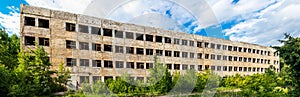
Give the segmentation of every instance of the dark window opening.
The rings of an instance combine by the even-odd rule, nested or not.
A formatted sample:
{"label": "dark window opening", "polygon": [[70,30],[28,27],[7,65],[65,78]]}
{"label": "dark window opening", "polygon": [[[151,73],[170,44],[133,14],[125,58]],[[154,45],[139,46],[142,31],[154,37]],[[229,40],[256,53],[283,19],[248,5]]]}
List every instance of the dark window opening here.
{"label": "dark window opening", "polygon": [[229,71],[232,71],[232,66],[229,66]]}
{"label": "dark window opening", "polygon": [[205,70],[208,70],[209,69],[209,65],[205,65]]}
{"label": "dark window opening", "polygon": [[190,70],[194,70],[195,69],[195,65],[190,65]]}
{"label": "dark window opening", "polygon": [[246,59],[245,57],[243,62],[247,62],[247,57]]}
{"label": "dark window opening", "polygon": [[143,55],[144,55],[144,49],[142,48],[136,48],[136,54]]}
{"label": "dark window opening", "polygon": [[202,48],[202,42],[197,42],[197,47]]}
{"label": "dark window opening", "polygon": [[174,51],[174,57],[180,57],[180,52],[178,51]]}
{"label": "dark window opening", "polygon": [[238,47],[234,47],[233,51],[237,51]]}
{"label": "dark window opening", "polygon": [[248,53],[251,53],[251,49],[249,47],[248,49]]}
{"label": "dark window opening", "polygon": [[242,49],[244,48],[240,47],[239,48],[239,52],[242,52]]}
{"label": "dark window opening", "polygon": [[137,62],[137,69],[144,69],[144,63]]}
{"label": "dark window opening", "polygon": [[248,71],[251,72],[251,67],[248,67]]}
{"label": "dark window opening", "polygon": [[237,61],[237,57],[234,57],[234,61]]}
{"label": "dark window opening", "polygon": [[124,62],[122,61],[116,61],[116,68],[124,68]]}
{"label": "dark window opening", "polygon": [[159,56],[163,56],[163,50],[156,50],[156,55]]}
{"label": "dark window opening", "polygon": [[144,35],[142,34],[136,33],[136,40],[142,40],[143,42],[144,38]]}
{"label": "dark window opening", "polygon": [[168,69],[172,70],[170,69],[172,69],[172,64],[166,64]]}
{"label": "dark window opening", "polygon": [[153,49],[146,49],[146,55],[153,55]]}
{"label": "dark window opening", "polygon": [[239,67],[239,71],[242,71],[242,67]]}
{"label": "dark window opening", "polygon": [[95,27],[91,27],[91,32],[92,34],[101,35],[101,28]]}
{"label": "dark window opening", "polygon": [[24,25],[27,26],[35,26],[35,18],[29,17],[25,17]]}
{"label": "dark window opening", "polygon": [[213,49],[215,49],[215,44],[213,43],[211,43],[210,47]]}
{"label": "dark window opening", "polygon": [[194,46],[194,41],[189,41],[189,46]]}
{"label": "dark window opening", "polygon": [[115,46],[115,52],[118,53],[123,53],[124,51],[124,47],[122,46]]}
{"label": "dark window opening", "polygon": [[215,71],[215,66],[211,66],[211,70]]}
{"label": "dark window opening", "polygon": [[74,41],[66,40],[66,48],[76,49],[76,41]]}
{"label": "dark window opening", "polygon": [[146,41],[154,42],[153,41],[153,35],[150,35],[146,34]]}
{"label": "dark window opening", "polygon": [[158,42],[162,43],[162,36],[155,36],[156,40],[155,38],[156,42]]}
{"label": "dark window opening", "polygon": [[205,42],[205,48],[208,48],[209,44],[210,43]]}
{"label": "dark window opening", "polygon": [[174,70],[180,70],[180,64],[174,64]]}
{"label": "dark window opening", "polygon": [[221,49],[221,44],[217,44],[217,49]]}
{"label": "dark window opening", "polygon": [[153,63],[146,63],[146,69],[153,68]]}
{"label": "dark window opening", "polygon": [[123,38],[123,31],[121,31],[115,30],[115,37],[119,38]]}
{"label": "dark window opening", "polygon": [[89,31],[88,26],[83,25],[79,25],[78,28],[78,32],[89,33]]}
{"label": "dark window opening", "polygon": [[167,37],[164,37],[165,44],[166,43],[171,43],[171,38]]}
{"label": "dark window opening", "polygon": [[39,45],[42,46],[49,46],[49,38],[39,38]]}
{"label": "dark window opening", "polygon": [[101,51],[101,44],[98,44],[92,43],[92,50],[95,51]]}
{"label": "dark window opening", "polygon": [[134,34],[131,32],[126,32],[126,38],[129,39],[134,39]]}
{"label": "dark window opening", "polygon": [[237,71],[237,67],[234,67],[234,71]]}
{"label": "dark window opening", "polygon": [[134,54],[134,47],[126,47],[126,53],[129,54]]}
{"label": "dark window opening", "polygon": [[80,83],[89,83],[89,76],[80,76]]}
{"label": "dark window opening", "polygon": [[182,40],[182,45],[188,45],[187,41],[188,42],[189,41],[185,40]]}
{"label": "dark window opening", "polygon": [[97,81],[101,81],[101,76],[92,76],[92,79],[94,83],[99,82]]}
{"label": "dark window opening", "polygon": [[252,63],[255,63],[256,59],[257,58],[253,58]]}
{"label": "dark window opening", "polygon": [[223,60],[227,60],[227,56],[223,56]]}
{"label": "dark window opening", "polygon": [[190,53],[190,58],[194,58],[194,53]]}
{"label": "dark window opening", "polygon": [[232,61],[232,56],[229,56],[228,59],[230,61]]}
{"label": "dark window opening", "polygon": [[126,62],[126,68],[130,68],[134,69],[134,62]]}
{"label": "dark window opening", "polygon": [[66,65],[69,66],[77,66],[76,63],[77,63],[75,58],[66,58]]}
{"label": "dark window opening", "polygon": [[205,54],[205,59],[209,59],[209,54]]}
{"label": "dark window opening", "polygon": [[108,36],[112,37],[112,29],[103,28],[103,36]]}
{"label": "dark window opening", "polygon": [[188,58],[188,53],[186,52],[182,52],[182,57],[184,58]]}
{"label": "dark window opening", "polygon": [[182,70],[187,70],[188,69],[188,65],[184,64],[182,66]]}
{"label": "dark window opening", "polygon": [[101,67],[101,60],[92,60],[92,67]]}
{"label": "dark window opening", "polygon": [[223,71],[227,71],[227,66],[223,66]]}
{"label": "dark window opening", "polygon": [[79,46],[80,50],[89,50],[89,43],[83,42],[79,42]]}
{"label": "dark window opening", "polygon": [[221,71],[222,66],[221,68],[221,66],[217,66],[217,71]]}
{"label": "dark window opening", "polygon": [[90,67],[89,66],[89,60],[87,59],[80,59],[80,66]]}
{"label": "dark window opening", "polygon": [[227,45],[223,45],[223,50],[227,50]]}
{"label": "dark window opening", "polygon": [[25,36],[25,45],[35,45],[35,37],[29,36]]}
{"label": "dark window opening", "polygon": [[198,71],[202,71],[202,65],[198,65]]}
{"label": "dark window opening", "polygon": [[172,51],[165,51],[165,56],[167,56],[171,57],[172,55]]}
{"label": "dark window opening", "polygon": [[252,52],[253,53],[255,54],[256,53],[256,49],[253,49]]}
{"label": "dark window opening", "polygon": [[247,71],[247,67],[244,67],[243,70],[245,73]]}
{"label": "dark window opening", "polygon": [[239,57],[239,61],[242,62],[243,58],[241,57]]}
{"label": "dark window opening", "polygon": [[66,23],[66,31],[75,31],[76,27],[75,24],[71,23]]}
{"label": "dark window opening", "polygon": [[214,60],[215,60],[215,55],[213,54],[211,54],[211,59]]}
{"label": "dark window opening", "polygon": [[232,51],[232,46],[228,46],[228,51]]}
{"label": "dark window opening", "polygon": [[247,48],[244,48],[243,51],[246,52],[247,52]]}
{"label": "dark window opening", "polygon": [[217,60],[221,60],[221,55],[217,55]]}
{"label": "dark window opening", "polygon": [[104,81],[113,80],[113,76],[104,76]]}
{"label": "dark window opening", "polygon": [[197,59],[202,59],[202,53],[198,53],[197,55]]}
{"label": "dark window opening", "polygon": [[112,45],[104,45],[104,51],[111,52],[112,52]]}
{"label": "dark window opening", "polygon": [[180,39],[174,38],[174,44],[176,44],[180,45]]}
{"label": "dark window opening", "polygon": [[38,25],[39,23],[38,27],[47,28],[49,28],[49,20],[43,19],[38,19]]}
{"label": "dark window opening", "polygon": [[113,62],[111,61],[104,61],[104,68],[113,68]]}

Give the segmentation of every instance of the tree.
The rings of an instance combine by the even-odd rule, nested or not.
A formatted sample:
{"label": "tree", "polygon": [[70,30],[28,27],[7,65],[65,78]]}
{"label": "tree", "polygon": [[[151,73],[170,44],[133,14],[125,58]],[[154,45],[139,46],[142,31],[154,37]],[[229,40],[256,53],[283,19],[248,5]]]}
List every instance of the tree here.
{"label": "tree", "polygon": [[13,69],[18,65],[18,56],[17,56],[19,52],[20,48],[20,40],[17,35],[14,35],[16,34],[10,36],[6,33],[5,32],[3,29],[0,29],[0,56],[1,54],[0,59],[0,64],[2,64],[8,67],[8,69],[12,70]]}

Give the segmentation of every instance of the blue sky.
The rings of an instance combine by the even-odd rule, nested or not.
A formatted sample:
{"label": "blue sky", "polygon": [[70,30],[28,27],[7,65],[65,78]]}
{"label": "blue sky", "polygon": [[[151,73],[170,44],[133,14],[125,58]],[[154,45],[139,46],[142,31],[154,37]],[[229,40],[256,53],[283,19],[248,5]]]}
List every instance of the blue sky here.
{"label": "blue sky", "polygon": [[[0,4],[0,26],[6,29],[9,34],[19,34],[19,5],[22,3],[28,5],[43,7],[51,9],[60,10],[75,13],[88,15],[115,20],[123,22],[132,23],[143,25],[156,27],[189,33],[212,37],[227,39],[235,41],[239,41],[253,43],[267,46],[272,45],[282,45],[276,40],[283,39],[283,33],[289,33],[296,37],[300,36],[300,14],[300,4],[300,0],[205,0],[129,0],[94,0],[96,1],[90,0],[3,0]],[[88,11],[91,9],[95,9],[92,11]]]}

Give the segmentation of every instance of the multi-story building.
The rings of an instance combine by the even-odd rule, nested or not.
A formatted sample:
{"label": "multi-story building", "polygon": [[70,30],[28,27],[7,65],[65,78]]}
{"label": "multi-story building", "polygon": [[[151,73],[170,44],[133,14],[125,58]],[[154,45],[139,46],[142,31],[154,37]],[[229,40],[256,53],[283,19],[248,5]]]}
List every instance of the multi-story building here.
{"label": "multi-story building", "polygon": [[34,48],[35,43],[44,47],[49,54],[50,62],[53,64],[52,69],[57,69],[57,65],[62,62],[65,66],[71,70],[72,80],[81,82],[86,81],[101,80],[103,81],[108,78],[115,78],[120,76],[124,73],[130,74],[132,78],[141,80],[146,79],[149,73],[148,69],[153,67],[154,60],[154,56],[157,55],[161,63],[166,66],[172,71],[178,71],[183,72],[188,69],[194,69],[200,72],[206,69],[210,69],[214,72],[222,76],[227,75],[232,75],[238,73],[244,75],[249,75],[257,73],[264,73],[267,67],[273,65],[279,73],[279,57],[274,48],[253,44],[208,37],[156,28],[124,23],[82,15],[36,7],[21,5],[21,20],[20,27],[21,44],[23,48]]}

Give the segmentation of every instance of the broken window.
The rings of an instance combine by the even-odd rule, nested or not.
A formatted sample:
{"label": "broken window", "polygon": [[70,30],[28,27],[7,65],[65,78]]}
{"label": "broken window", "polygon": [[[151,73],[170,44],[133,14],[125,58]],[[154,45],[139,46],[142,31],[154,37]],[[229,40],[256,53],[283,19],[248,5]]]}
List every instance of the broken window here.
{"label": "broken window", "polygon": [[209,54],[205,54],[205,59],[209,59]]}
{"label": "broken window", "polygon": [[89,66],[89,59],[80,59],[80,66],[90,67]]}
{"label": "broken window", "polygon": [[256,72],[256,68],[254,66],[252,70],[254,72]]}
{"label": "broken window", "polygon": [[92,43],[92,50],[95,51],[101,51],[101,44]]}
{"label": "broken window", "polygon": [[187,41],[188,42],[189,41],[185,40],[182,40],[182,45],[188,45]]}
{"label": "broken window", "polygon": [[182,52],[182,57],[184,58],[188,58],[188,52]]}
{"label": "broken window", "polygon": [[234,57],[234,61],[237,61],[237,57]]}
{"label": "broken window", "polygon": [[260,50],[258,50],[257,49],[256,54],[259,54]]}
{"label": "broken window", "polygon": [[213,49],[215,49],[215,44],[213,43],[211,43],[210,47]]}
{"label": "broken window", "polygon": [[227,66],[223,66],[223,71],[227,71]]}
{"label": "broken window", "polygon": [[256,53],[256,49],[253,49],[252,52],[253,53],[255,54]]}
{"label": "broken window", "polygon": [[144,55],[144,49],[142,48],[136,48],[136,54],[143,55]]}
{"label": "broken window", "polygon": [[116,68],[124,68],[124,62],[122,61],[116,61]]}
{"label": "broken window", "polygon": [[227,50],[227,45],[223,45],[223,50]]}
{"label": "broken window", "polygon": [[242,71],[242,67],[239,67],[239,71]]}
{"label": "broken window", "polygon": [[190,69],[193,70],[195,69],[195,65],[190,65]]}
{"label": "broken window", "polygon": [[247,71],[247,67],[244,67],[243,70],[245,73]]}
{"label": "broken window", "polygon": [[115,52],[118,53],[123,53],[124,51],[124,47],[122,46],[115,46]]}
{"label": "broken window", "polygon": [[171,70],[172,68],[172,64],[166,64],[167,68]]}
{"label": "broken window", "polygon": [[194,46],[194,41],[189,41],[189,46]]}
{"label": "broken window", "polygon": [[221,55],[217,55],[217,60],[221,60]]}
{"label": "broken window", "polygon": [[114,62],[110,61],[105,60],[104,63],[104,68],[113,68],[113,63]]}
{"label": "broken window", "polygon": [[76,41],[66,40],[66,48],[76,49]]}
{"label": "broken window", "polygon": [[221,49],[221,44],[217,44],[217,49]]}
{"label": "broken window", "polygon": [[245,57],[243,62],[247,62],[247,57],[246,59]]}
{"label": "broken window", "polygon": [[202,71],[202,65],[198,65],[198,71]]}
{"label": "broken window", "polygon": [[42,46],[49,46],[49,38],[39,38],[39,45]]}
{"label": "broken window", "polygon": [[155,36],[156,40],[155,38],[156,42],[158,42],[162,43],[162,36]]}
{"label": "broken window", "polygon": [[244,48],[243,51],[246,52],[247,52],[247,48]]}
{"label": "broken window", "polygon": [[144,63],[138,62],[137,63],[137,69],[144,69]]}
{"label": "broken window", "polygon": [[101,67],[101,60],[92,60],[92,67]]}
{"label": "broken window", "polygon": [[101,81],[101,76],[92,76],[92,79],[94,83],[99,82],[97,81]]}
{"label": "broken window", "polygon": [[232,46],[228,46],[228,51],[232,51]]}
{"label": "broken window", "polygon": [[197,59],[202,59],[202,53],[198,53],[197,55]]}
{"label": "broken window", "polygon": [[221,66],[217,66],[217,71],[221,71]]}
{"label": "broken window", "polygon": [[121,31],[115,30],[115,37],[118,38],[123,38],[123,31]]}
{"label": "broken window", "polygon": [[91,27],[91,32],[92,34],[101,35],[101,28],[95,27]]}
{"label": "broken window", "polygon": [[256,59],[257,58],[253,58],[252,62],[255,63]]}
{"label": "broken window", "polygon": [[153,63],[146,63],[146,69],[153,68]]}
{"label": "broken window", "polygon": [[241,57],[239,57],[239,61],[242,62],[243,58]]}
{"label": "broken window", "polygon": [[251,48],[248,48],[248,53],[251,53]]}
{"label": "broken window", "polygon": [[66,31],[75,31],[76,27],[74,23],[66,23]]}
{"label": "broken window", "polygon": [[227,56],[223,56],[223,60],[227,60]]}
{"label": "broken window", "polygon": [[228,59],[230,61],[232,61],[232,56],[229,56]]}
{"label": "broken window", "polygon": [[180,64],[174,64],[174,70],[180,70]]}
{"label": "broken window", "polygon": [[171,38],[167,37],[164,37],[165,44],[166,43],[171,43]]}
{"label": "broken window", "polygon": [[188,65],[187,64],[183,64],[182,66],[182,70],[187,70],[188,69]]}
{"label": "broken window", "polygon": [[239,52],[242,52],[242,49],[244,48],[240,47],[239,48]]}
{"label": "broken window", "polygon": [[77,64],[76,59],[77,58],[66,58],[66,66],[77,66],[76,62]]}
{"label": "broken window", "polygon": [[248,67],[248,71],[251,72],[251,67]]}
{"label": "broken window", "polygon": [[79,25],[78,28],[78,32],[89,33],[89,31],[88,26],[83,25]]}
{"label": "broken window", "polygon": [[233,51],[237,51],[238,47],[234,46],[234,47]]}
{"label": "broken window", "polygon": [[201,48],[202,46],[202,42],[197,42],[197,47]]}
{"label": "broken window", "polygon": [[194,58],[194,53],[190,53],[190,58]]}
{"label": "broken window", "polygon": [[166,50],[165,52],[165,56],[167,56],[171,57],[172,55],[172,51],[168,51]]}
{"label": "broken window", "polygon": [[79,46],[80,50],[89,50],[89,43],[85,42],[79,42]]}
{"label": "broken window", "polygon": [[134,54],[134,47],[126,47],[126,53],[129,54]]}
{"label": "broken window", "polygon": [[25,45],[35,45],[35,37],[31,36],[25,36]]}
{"label": "broken window", "polygon": [[211,54],[211,59],[214,60],[215,60],[215,55],[213,54]]}
{"label": "broken window", "polygon": [[134,34],[131,32],[126,32],[126,38],[129,39],[134,39]]}
{"label": "broken window", "polygon": [[146,49],[146,55],[153,55],[153,49]]}
{"label": "broken window", "polygon": [[107,36],[112,37],[112,29],[104,28],[103,29],[103,36]]}
{"label": "broken window", "polygon": [[146,34],[146,41],[154,42],[153,41],[153,35],[150,35]]}
{"label": "broken window", "polygon": [[144,38],[144,34],[142,34],[136,33],[136,40],[142,40],[143,42]]}
{"label": "broken window", "polygon": [[27,26],[35,26],[35,18],[29,17],[25,17],[24,20],[25,18],[24,23],[24,25]]}
{"label": "broken window", "polygon": [[215,66],[211,66],[211,70],[215,71]]}
{"label": "broken window", "polygon": [[112,52],[112,45],[104,45],[104,51],[111,52]]}
{"label": "broken window", "polygon": [[210,43],[205,42],[204,45],[205,43],[205,48],[208,48],[209,44]]}
{"label": "broken window", "polygon": [[180,57],[180,52],[178,51],[174,51],[174,57]]}
{"label": "broken window", "polygon": [[38,19],[38,25],[39,23],[38,27],[47,28],[49,28],[49,20],[43,19]]}
{"label": "broken window", "polygon": [[232,66],[229,66],[229,71],[232,71]]}
{"label": "broken window", "polygon": [[134,62],[126,62],[126,68],[130,68],[134,69]]}
{"label": "broken window", "polygon": [[156,55],[159,56],[163,56],[163,50],[156,50]]}
{"label": "broken window", "polygon": [[80,83],[89,83],[89,76],[80,76]]}
{"label": "broken window", "polygon": [[174,38],[174,44],[176,44],[180,45],[180,39]]}
{"label": "broken window", "polygon": [[251,58],[248,58],[248,62],[251,62]]}
{"label": "broken window", "polygon": [[234,67],[234,71],[237,71],[237,67]]}

